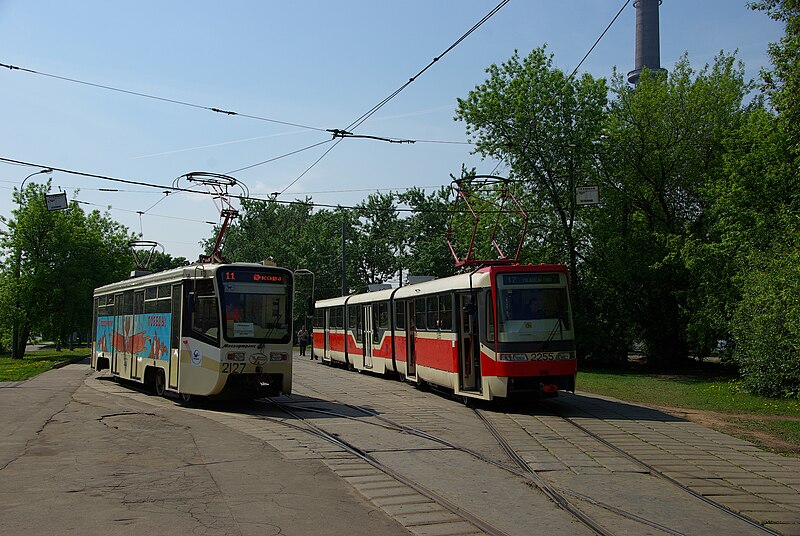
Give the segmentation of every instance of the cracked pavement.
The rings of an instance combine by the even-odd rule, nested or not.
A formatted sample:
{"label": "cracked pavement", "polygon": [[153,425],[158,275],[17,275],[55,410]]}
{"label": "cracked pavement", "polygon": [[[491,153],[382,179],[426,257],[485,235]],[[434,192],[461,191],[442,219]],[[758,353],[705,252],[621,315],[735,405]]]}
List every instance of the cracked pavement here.
{"label": "cracked pavement", "polygon": [[408,534],[405,528],[369,503],[317,460],[288,460],[266,443],[198,415],[170,411],[170,403],[157,407],[86,387],[83,382],[92,373],[86,364],[73,364],[26,381],[0,385],[0,500],[5,508],[0,520],[0,534],[182,534],[205,535]]}

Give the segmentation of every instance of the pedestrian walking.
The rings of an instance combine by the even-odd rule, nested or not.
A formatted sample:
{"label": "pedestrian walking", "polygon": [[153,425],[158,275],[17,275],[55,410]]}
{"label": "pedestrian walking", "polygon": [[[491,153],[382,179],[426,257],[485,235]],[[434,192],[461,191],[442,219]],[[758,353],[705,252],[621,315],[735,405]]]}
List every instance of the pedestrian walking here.
{"label": "pedestrian walking", "polygon": [[308,332],[304,326],[297,332],[297,338],[300,350],[300,356],[305,356],[305,351],[309,341],[309,336]]}

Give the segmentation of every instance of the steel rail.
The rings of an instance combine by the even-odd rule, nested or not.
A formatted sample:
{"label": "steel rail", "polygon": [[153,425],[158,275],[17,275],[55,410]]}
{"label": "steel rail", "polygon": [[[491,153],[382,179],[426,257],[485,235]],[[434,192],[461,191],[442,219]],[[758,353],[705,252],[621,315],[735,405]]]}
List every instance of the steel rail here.
{"label": "steel rail", "polygon": [[781,536],[781,533],[775,531],[753,520],[742,515],[726,506],[706,497],[662,472],[646,462],[632,455],[578,423],[571,418],[560,413],[555,409],[551,407],[550,410],[554,415],[560,417],[568,423],[609,448],[645,469],[651,474],[668,482],[696,498],[715,508],[728,514],[739,520],[772,536]]}
{"label": "steel rail", "polygon": [[371,456],[366,452],[335,436],[298,415],[293,411],[279,402],[266,398],[268,402],[295,419],[304,423],[308,429],[276,419],[267,417],[267,419],[280,423],[289,425],[293,428],[310,433],[335,445],[361,459],[377,469],[429,499],[484,532],[494,536],[508,536],[506,533],[484,521],[477,516],[460,508],[446,498],[426,488],[420,484],[404,476]]}

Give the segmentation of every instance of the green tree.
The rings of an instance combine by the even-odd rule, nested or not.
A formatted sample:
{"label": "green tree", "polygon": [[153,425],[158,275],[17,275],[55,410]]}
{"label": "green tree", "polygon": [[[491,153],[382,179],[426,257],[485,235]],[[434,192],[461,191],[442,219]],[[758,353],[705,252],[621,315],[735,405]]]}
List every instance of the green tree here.
{"label": "green tree", "polygon": [[357,205],[352,215],[354,223],[350,244],[351,248],[348,252],[349,261],[356,269],[357,284],[350,286],[360,292],[366,291],[366,285],[389,282],[396,275],[401,265],[400,258],[404,246],[405,236],[403,221],[399,217],[396,204],[396,194],[392,193],[385,194],[375,193]]}
{"label": "green tree", "polygon": [[405,220],[405,235],[406,239],[403,264],[407,275],[431,275],[435,277],[446,277],[455,273],[455,260],[447,245],[446,237],[448,218],[450,211],[450,188],[443,187],[438,190],[426,195],[423,189],[413,188],[399,194],[398,199],[413,211]]}
{"label": "green tree", "polygon": [[20,208],[14,212],[14,219],[6,221],[9,231],[0,238],[5,260],[3,265],[0,320],[7,331],[19,333],[16,343],[11,342],[13,356],[21,357],[31,332],[38,332],[48,339],[65,342],[73,331],[86,335],[91,327],[92,293],[94,288],[126,277],[134,265],[126,244],[133,238],[124,227],[96,211],[86,215],[74,201],[63,211],[48,211],[43,199],[50,185],[31,184],[22,192],[17,192],[15,200]]}
{"label": "green tree", "polygon": [[488,80],[471,91],[466,99],[459,99],[455,118],[466,123],[467,133],[475,144],[477,153],[504,161],[510,166],[511,176],[524,184],[521,202],[534,216],[530,228],[532,238],[528,243],[529,255],[538,261],[563,262],[570,267],[574,290],[577,286],[579,265],[579,243],[575,189],[591,171],[594,141],[600,139],[606,111],[607,93],[606,81],[585,74],[575,80],[553,65],[553,58],[543,47],[535,49],[522,60],[516,52],[511,59],[499,66],[493,65],[487,69]]}
{"label": "green tree", "polygon": [[762,70],[763,90],[781,118],[786,124],[792,150],[796,156],[800,150],[800,2],[796,0],[760,0],[749,4],[752,9],[764,11],[770,18],[785,23],[785,32],[779,42],[770,44],[769,53],[774,68]]}
{"label": "green tree", "polygon": [[[706,350],[716,334],[703,327],[709,316],[698,313],[720,288],[702,283],[712,281],[715,274],[709,270],[704,273],[696,252],[711,240],[707,211],[713,200],[713,187],[724,175],[725,141],[738,129],[748,112],[741,102],[751,86],[744,81],[743,67],[734,57],[722,54],[696,73],[685,56],[668,75],[645,71],[633,89],[618,75],[614,76],[613,89],[615,95],[605,127],[604,139],[598,148],[601,185],[603,189],[604,209],[592,215],[592,238],[587,265],[592,267],[591,280],[605,290],[599,295],[625,303],[627,313],[620,320],[631,326],[631,330],[617,330],[617,334],[642,340],[650,363],[657,366],[667,366],[687,357],[689,352]],[[618,268],[618,272],[607,271],[608,266]]]}
{"label": "green tree", "polygon": [[154,250],[147,269],[153,272],[158,272],[183,266],[188,263],[185,257],[173,257],[168,253]]}

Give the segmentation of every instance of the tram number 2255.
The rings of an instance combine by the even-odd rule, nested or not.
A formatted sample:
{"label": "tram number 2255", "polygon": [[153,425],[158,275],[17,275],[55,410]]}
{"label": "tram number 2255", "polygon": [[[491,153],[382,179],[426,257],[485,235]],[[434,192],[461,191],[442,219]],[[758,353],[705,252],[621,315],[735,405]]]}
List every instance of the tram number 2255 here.
{"label": "tram number 2255", "polygon": [[244,372],[245,367],[245,363],[222,363],[222,373],[226,373],[233,374],[240,373]]}

